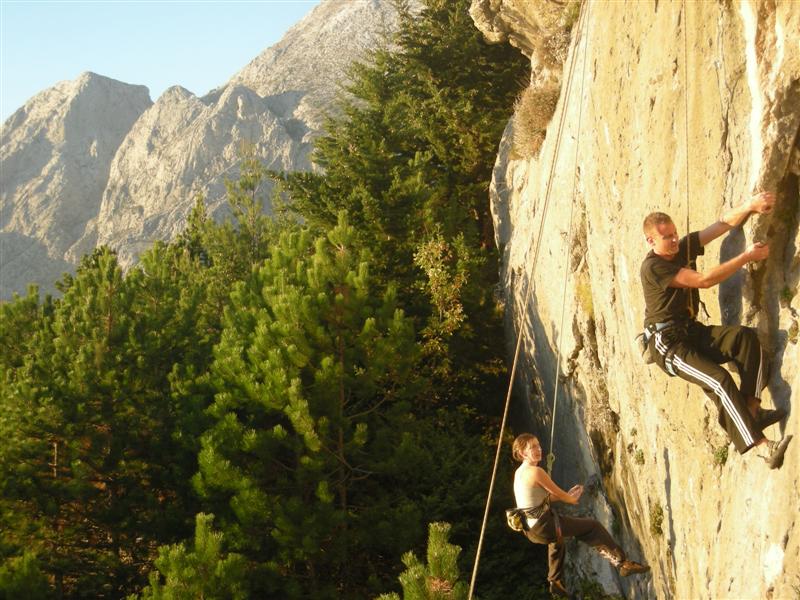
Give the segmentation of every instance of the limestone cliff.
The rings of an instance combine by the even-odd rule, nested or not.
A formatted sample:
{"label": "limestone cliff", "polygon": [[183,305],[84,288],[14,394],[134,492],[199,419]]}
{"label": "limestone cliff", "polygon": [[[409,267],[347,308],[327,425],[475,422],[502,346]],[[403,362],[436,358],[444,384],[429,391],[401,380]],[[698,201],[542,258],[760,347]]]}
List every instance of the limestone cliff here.
{"label": "limestone cliff", "polygon": [[[782,470],[769,471],[754,451],[738,456],[716,423],[716,410],[701,391],[642,363],[634,342],[645,312],[638,270],[647,249],[640,227],[645,214],[657,209],[671,214],[680,230],[702,228],[758,190],[771,189],[779,193],[775,212],[756,218],[709,246],[698,268],[707,269],[742,251],[753,240],[767,241],[772,249],[768,260],[701,294],[713,322],[755,326],[774,366],[763,404],[782,406],[791,412],[786,422],[767,431],[768,438],[800,433],[795,390],[800,389],[798,326],[800,255],[798,176],[800,172],[800,3],[773,1],[667,2],[655,0],[633,3],[584,1],[561,77],[561,96],[538,155],[521,159],[511,151],[515,125],[509,124],[498,156],[491,193],[506,298],[510,352],[521,328],[523,333],[522,369],[515,401],[527,407],[529,422],[547,442],[554,390],[558,386],[555,438],[556,479],[567,487],[596,474],[599,485],[581,503],[616,533],[629,551],[653,565],[652,577],[622,581],[590,553],[572,546],[572,577],[599,578],[607,591],[631,597],[688,598],[796,598],[800,587],[800,439],[791,444]],[[473,0],[472,17],[489,40],[511,41],[532,58],[532,82],[538,86],[544,66],[536,50],[548,12],[565,3]],[[540,255],[531,281],[531,267],[537,243]]]}

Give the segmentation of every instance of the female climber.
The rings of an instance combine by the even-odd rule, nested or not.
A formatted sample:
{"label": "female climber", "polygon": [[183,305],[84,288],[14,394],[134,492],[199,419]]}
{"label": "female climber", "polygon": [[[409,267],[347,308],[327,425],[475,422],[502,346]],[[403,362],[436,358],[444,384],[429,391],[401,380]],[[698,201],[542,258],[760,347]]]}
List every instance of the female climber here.
{"label": "female climber", "polygon": [[577,505],[584,486],[576,485],[566,492],[553,482],[545,470],[538,466],[542,456],[542,450],[538,438],[531,434],[521,434],[513,441],[512,452],[514,459],[522,463],[514,473],[514,493],[518,510],[522,511],[522,527],[527,538],[533,543],[548,544],[549,571],[548,578],[551,594],[566,597],[568,593],[562,581],[565,554],[564,537],[573,537],[593,547],[616,568],[622,577],[649,571],[649,567],[626,559],[625,553],[600,523],[594,519],[560,516],[550,508],[551,502],[559,501]]}

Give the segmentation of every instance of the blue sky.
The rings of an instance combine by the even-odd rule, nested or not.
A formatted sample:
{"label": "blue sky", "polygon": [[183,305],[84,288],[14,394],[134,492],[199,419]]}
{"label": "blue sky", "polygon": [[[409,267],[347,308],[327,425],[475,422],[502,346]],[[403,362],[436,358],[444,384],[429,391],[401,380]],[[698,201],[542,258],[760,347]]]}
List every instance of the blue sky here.
{"label": "blue sky", "polygon": [[180,85],[200,96],[222,84],[263,50],[277,42],[287,30],[318,4],[320,0],[132,0],[128,1],[100,0],[0,0],[0,118],[3,122],[30,97],[60,81],[74,79],[87,70],[128,83],[148,86],[153,101],[169,86]]}

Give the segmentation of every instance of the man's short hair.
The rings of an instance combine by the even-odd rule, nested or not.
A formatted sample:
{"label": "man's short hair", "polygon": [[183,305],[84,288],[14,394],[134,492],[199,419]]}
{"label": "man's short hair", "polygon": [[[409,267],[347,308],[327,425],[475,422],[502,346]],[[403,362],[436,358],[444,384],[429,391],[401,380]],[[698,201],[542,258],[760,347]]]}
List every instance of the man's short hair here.
{"label": "man's short hair", "polygon": [[652,212],[645,217],[643,224],[643,231],[646,235],[659,225],[672,223],[672,220],[670,216],[662,212]]}

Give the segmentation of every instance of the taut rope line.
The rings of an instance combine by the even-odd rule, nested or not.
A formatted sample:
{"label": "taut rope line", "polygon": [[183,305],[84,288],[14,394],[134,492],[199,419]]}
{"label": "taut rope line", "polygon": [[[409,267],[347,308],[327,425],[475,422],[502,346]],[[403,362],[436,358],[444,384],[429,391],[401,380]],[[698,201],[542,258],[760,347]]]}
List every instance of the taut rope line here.
{"label": "taut rope line", "polygon": [[[558,393],[558,377],[562,354],[564,325],[567,285],[569,278],[569,258],[565,264],[565,271],[562,295],[562,304],[557,355],[555,363],[554,384],[554,392],[551,416],[550,448],[547,458],[547,473],[552,476],[552,467],[555,460],[554,448],[555,444],[555,428]],[[584,92],[586,68],[586,47],[589,35],[589,19],[590,5],[587,5],[587,23],[586,40],[584,44],[584,52],[581,85],[579,111],[577,126],[577,135],[573,176],[572,201],[570,207],[567,248],[571,248],[574,240],[573,227],[573,217],[578,176],[578,158],[579,154]]]}
{"label": "taut rope line", "polygon": [[[524,330],[524,317],[518,334],[510,376],[510,380],[503,413],[492,474],[482,524],[468,595],[468,600],[472,600],[486,528],[502,445],[503,436],[508,414]],[[546,189],[541,220],[533,257],[533,262],[527,284],[527,289],[523,306],[527,307],[530,300],[533,283],[544,226],[546,219],[555,168],[559,152],[566,112],[566,107],[570,94],[577,54],[577,46],[571,60],[569,75],[565,92],[565,97],[558,129],[552,162]],[[585,23],[588,19],[589,8],[581,14],[578,30],[582,36]],[[584,46],[584,74],[585,76],[586,45],[586,40]],[[590,2],[586,2],[586,7],[590,6]]]}
{"label": "taut rope line", "polygon": [[[688,44],[688,16],[686,8],[686,0],[684,0],[682,8],[683,23],[682,23],[684,43],[684,106],[685,160],[685,175],[686,181],[685,185],[686,195],[686,216],[687,256],[687,267],[691,266],[691,248],[690,225],[690,198],[689,161],[688,156],[689,152],[688,127],[688,52],[687,48]],[[692,301],[692,295],[691,290],[687,295],[688,309],[690,316],[694,317],[694,309]]]}

